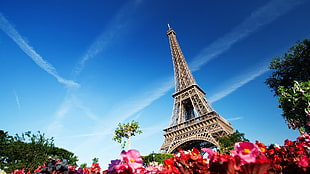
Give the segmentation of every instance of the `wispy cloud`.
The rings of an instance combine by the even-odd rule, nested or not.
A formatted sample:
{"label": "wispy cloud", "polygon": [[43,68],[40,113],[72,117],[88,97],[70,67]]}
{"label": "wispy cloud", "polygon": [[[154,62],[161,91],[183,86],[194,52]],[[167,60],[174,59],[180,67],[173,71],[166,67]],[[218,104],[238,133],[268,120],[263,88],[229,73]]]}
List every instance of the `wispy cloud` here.
{"label": "wispy cloud", "polygon": [[135,138],[138,140],[139,139],[143,139],[151,136],[159,132],[161,133],[163,129],[167,127],[167,123],[166,121],[162,121],[162,122],[152,125],[154,126],[146,127],[142,127],[141,130],[143,130],[143,135],[142,133],[139,137]]}
{"label": "wispy cloud", "polygon": [[96,56],[109,46],[115,39],[124,28],[128,25],[131,14],[133,13],[134,9],[138,7],[138,6],[141,2],[141,0],[137,0],[133,2],[131,1],[125,4],[118,12],[108,25],[108,26],[95,40],[89,47],[85,54],[84,55],[79,61],[75,67],[73,72],[74,76],[77,76],[83,69],[87,61]]}
{"label": "wispy cloud", "polygon": [[14,93],[14,94],[17,106],[20,111],[21,107],[19,97],[16,92],[15,90]]}
{"label": "wispy cloud", "polygon": [[59,76],[55,68],[41,57],[23,38],[8,20],[0,13],[0,28],[19,46],[22,51],[26,54],[41,68],[48,73],[56,78],[58,82],[64,84],[69,87],[76,87],[80,85],[76,83],[76,82],[62,78],[63,77]]}
{"label": "wispy cloud", "polygon": [[[166,94],[173,86],[173,78],[167,78],[163,84],[160,84],[153,88],[157,90],[152,90],[141,94],[132,98],[127,98],[122,102],[121,102],[108,113],[106,113],[105,118],[102,120],[97,122],[97,125],[101,125],[99,126],[95,126],[93,133],[87,134],[85,135],[97,135],[98,132],[102,133],[102,135],[99,139],[98,136],[89,136],[88,140],[79,144],[79,146],[75,148],[78,149],[82,149],[90,144],[87,142],[92,142],[94,143],[98,141],[100,141],[107,135],[111,134],[115,128],[115,127],[119,122],[123,122],[127,119],[136,114],[139,116],[139,111],[140,111],[148,106],[153,102],[158,99],[162,96]],[[77,137],[81,136],[83,135],[77,135]]]}
{"label": "wispy cloud", "polygon": [[75,138],[86,137],[101,136],[109,135],[112,133],[110,132],[99,132],[101,133],[96,133],[82,134],[71,136],[71,138]]}
{"label": "wispy cloud", "polygon": [[209,46],[202,50],[190,65],[192,71],[197,71],[205,64],[219,55],[231,48],[234,44],[250,35],[258,30],[264,26],[272,22],[298,6],[307,1],[305,0],[271,0],[265,5],[255,11],[248,17],[239,25],[235,27],[232,31],[226,34],[214,42]]}
{"label": "wispy cloud", "polygon": [[155,85],[154,86],[153,90],[147,90],[147,92],[144,92],[138,95],[135,95],[135,97],[125,99],[124,102],[119,103],[117,108],[110,113],[110,115],[118,115],[122,116],[118,118],[119,122],[121,122],[125,120],[135,114],[136,114],[143,109],[151,104],[156,100],[165,95],[168,91],[172,89],[174,85],[173,82],[173,78],[166,78],[163,83]]}
{"label": "wispy cloud", "polygon": [[80,109],[89,119],[93,120],[97,120],[99,119],[97,115],[93,113],[91,109],[84,104],[76,98],[75,98],[74,102],[74,106],[78,109]]}
{"label": "wispy cloud", "polygon": [[53,136],[54,137],[58,136],[63,130],[64,126],[62,120],[72,109],[73,107],[73,105],[71,97],[67,96],[66,96],[64,100],[60,105],[58,109],[54,115],[54,119],[47,127],[47,133]]}
{"label": "wispy cloud", "polygon": [[211,96],[210,95],[209,101],[212,103],[217,101],[225,97],[238,89],[244,85],[258,77],[263,74],[269,70],[267,64],[266,64],[256,68],[252,71],[241,75],[235,78],[228,82],[229,84],[224,85],[229,87],[224,89],[219,92],[215,93],[215,95]]}
{"label": "wispy cloud", "polygon": [[[70,93],[69,91],[56,111],[53,116],[54,120],[47,126],[47,132],[55,137],[59,135],[63,130],[63,129],[67,123],[62,120],[68,115],[72,115],[73,111],[76,114],[82,113],[82,115],[87,117],[89,119],[95,121],[99,121],[99,117],[95,114],[92,111],[89,107],[88,107],[74,95],[71,90],[71,92]],[[74,137],[87,136],[86,134],[84,135],[77,135]]]}
{"label": "wispy cloud", "polygon": [[243,119],[243,117],[235,117],[233,118],[227,118],[226,120],[230,121],[234,121]]}

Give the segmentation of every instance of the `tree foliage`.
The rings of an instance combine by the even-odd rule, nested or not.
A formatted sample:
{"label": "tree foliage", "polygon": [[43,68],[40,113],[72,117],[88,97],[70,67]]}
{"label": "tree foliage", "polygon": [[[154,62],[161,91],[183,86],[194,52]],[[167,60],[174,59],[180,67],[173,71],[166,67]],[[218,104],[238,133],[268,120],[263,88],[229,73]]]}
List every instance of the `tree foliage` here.
{"label": "tree foliage", "polygon": [[92,159],[92,163],[98,163],[99,162],[99,158],[95,157]]}
{"label": "tree foliage", "polygon": [[82,165],[81,163],[79,167],[82,168],[87,168],[87,163],[82,163]]}
{"label": "tree foliage", "polygon": [[282,115],[286,120],[288,124],[289,128],[293,128],[294,129],[298,128],[301,132],[305,131],[310,134],[310,80],[306,82],[300,82],[294,81],[294,85],[290,88],[286,88],[282,86],[279,87],[278,92],[280,95],[278,99],[280,105],[279,106],[283,111]]}
{"label": "tree foliage", "polygon": [[269,68],[273,71],[270,77],[266,79],[265,83],[275,92],[275,95],[279,95],[278,90],[279,87],[282,86],[285,88],[291,88],[294,84],[294,80],[304,82],[310,80],[310,40],[305,38],[302,42],[298,40],[297,44],[289,48],[288,52],[283,55],[284,56],[276,57],[270,62]]}
{"label": "tree foliage", "polygon": [[7,173],[13,172],[14,169],[20,169],[25,168],[26,171],[32,172],[40,165],[44,164],[47,160],[49,156],[56,157],[60,159],[66,159],[70,165],[75,165],[78,160],[76,156],[73,153],[61,148],[55,147],[54,145],[53,138],[45,138],[45,135],[38,132],[37,134],[33,134],[29,131],[24,133],[20,135],[16,134],[15,136],[11,136],[6,132],[0,129],[0,168],[5,170]]}
{"label": "tree foliage", "polygon": [[130,137],[135,135],[138,134],[142,133],[142,129],[141,131],[140,128],[139,123],[132,120],[132,122],[130,123],[123,124],[119,123],[117,128],[116,129],[114,133],[113,140],[121,144],[121,147],[124,149],[126,145],[126,140],[124,140],[124,138],[128,140],[127,141],[128,149],[130,149]]}
{"label": "tree foliage", "polygon": [[234,148],[235,143],[240,142],[248,142],[250,141],[246,138],[245,137],[244,133],[240,133],[237,129],[234,133],[227,136],[221,137],[219,137],[218,142],[219,140],[220,150],[223,153],[229,153],[231,149],[232,151]]}
{"label": "tree foliage", "polygon": [[284,55],[280,57],[276,57],[271,61],[270,65],[270,69],[273,71],[270,77],[266,79],[265,83],[274,91],[276,96],[278,96],[279,106],[283,111],[282,115],[288,123],[289,128],[298,129],[302,131],[310,132],[309,123],[310,125],[309,116],[309,91],[310,69],[310,40],[305,38],[302,42],[298,41],[296,45],[292,46]]}
{"label": "tree foliage", "polygon": [[151,164],[149,163],[155,162],[159,164],[164,164],[164,160],[170,158],[174,156],[172,154],[162,153],[152,153],[146,156],[141,156],[143,160],[144,166],[147,166]]}

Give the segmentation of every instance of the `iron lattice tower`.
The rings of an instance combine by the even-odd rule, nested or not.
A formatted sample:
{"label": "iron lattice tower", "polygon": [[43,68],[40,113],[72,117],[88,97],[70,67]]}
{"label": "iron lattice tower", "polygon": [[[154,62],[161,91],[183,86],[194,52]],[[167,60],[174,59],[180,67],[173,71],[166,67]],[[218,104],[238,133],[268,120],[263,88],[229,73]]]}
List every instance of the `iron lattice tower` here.
{"label": "iron lattice tower", "polygon": [[206,93],[198,86],[187,64],[185,58],[177,41],[175,32],[168,24],[169,29],[167,33],[169,40],[174,68],[175,86],[175,92],[172,96],[174,97],[174,107],[169,128],[164,129],[165,132],[164,137],[164,142],[161,147],[160,151],[164,153],[175,153],[179,147],[186,150],[196,147],[198,148],[214,146],[219,147],[218,141],[218,137],[224,136],[233,133],[233,129],[230,123],[218,114],[212,107],[205,96]]}

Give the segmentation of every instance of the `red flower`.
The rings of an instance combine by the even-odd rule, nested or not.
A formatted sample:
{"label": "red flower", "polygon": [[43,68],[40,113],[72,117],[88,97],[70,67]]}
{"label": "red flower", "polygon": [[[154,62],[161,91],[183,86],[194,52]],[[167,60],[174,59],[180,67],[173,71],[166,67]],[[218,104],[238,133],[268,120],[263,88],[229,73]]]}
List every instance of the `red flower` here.
{"label": "red flower", "polygon": [[262,143],[261,142],[255,141],[255,143],[258,147],[259,149],[262,153],[266,153],[267,151],[267,150],[266,146]]}
{"label": "red flower", "polygon": [[294,144],[294,142],[287,139],[286,139],[284,143],[286,146],[293,146]]}
{"label": "red flower", "polygon": [[199,150],[197,148],[193,148],[190,154],[190,158],[193,160],[195,160],[202,159],[202,155],[201,155]]}
{"label": "red flower", "polygon": [[173,174],[179,174],[180,172],[177,167],[174,166],[175,162],[173,158],[168,158],[170,159],[165,159],[164,162],[165,166],[164,167],[164,171],[163,169],[162,173]]}
{"label": "red flower", "polygon": [[101,169],[101,168],[98,163],[92,163],[92,166],[89,168],[90,172],[99,173],[100,173]]}

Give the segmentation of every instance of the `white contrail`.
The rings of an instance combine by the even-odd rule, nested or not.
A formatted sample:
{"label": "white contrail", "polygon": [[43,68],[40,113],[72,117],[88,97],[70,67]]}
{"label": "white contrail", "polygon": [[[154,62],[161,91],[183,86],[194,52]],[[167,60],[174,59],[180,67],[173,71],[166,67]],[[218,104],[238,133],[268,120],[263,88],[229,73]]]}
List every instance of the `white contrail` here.
{"label": "white contrail", "polygon": [[108,26],[109,27],[96,38],[96,39],[90,46],[84,55],[79,61],[76,66],[74,70],[74,76],[76,76],[82,71],[84,67],[86,62],[90,59],[96,56],[104,50],[111,42],[115,41],[115,39],[119,34],[121,30],[125,28],[128,24],[129,20],[129,17],[134,10],[141,2],[141,0],[135,0],[137,1],[127,3],[122,7],[114,18]]}
{"label": "white contrail", "polygon": [[[139,96],[135,96],[135,98],[133,98],[125,99],[125,103],[118,103],[118,104],[111,112],[106,114],[106,117],[102,120],[97,122],[97,124],[101,126],[96,126],[93,132],[95,133],[98,132],[104,133],[104,135],[111,133],[117,124],[124,121],[133,115],[137,113],[145,108],[151,104],[151,103],[167,93],[173,86],[173,78],[169,78],[165,80],[165,83],[161,84],[156,88],[158,90],[152,90],[151,94],[150,92],[142,94]],[[101,140],[97,137],[90,137],[87,141],[81,142],[78,147],[75,147],[78,149],[83,148],[89,145],[89,142],[94,142],[99,141]]]}
{"label": "white contrail", "polygon": [[173,78],[168,78],[163,82],[165,83],[159,84],[155,89],[157,90],[151,90],[151,92],[147,91],[147,92],[133,98],[129,98],[125,100],[125,103],[121,103],[117,104],[121,107],[114,108],[116,109],[109,114],[112,115],[120,115],[122,116],[118,118],[119,123],[142,110],[164,95],[170,90],[172,89],[174,85],[173,82]]}
{"label": "white contrail", "polygon": [[58,109],[54,115],[55,119],[50,123],[49,124],[46,128],[48,133],[54,137],[58,136],[58,134],[60,134],[64,127],[62,119],[71,111],[72,111],[74,106],[73,101],[71,97],[72,96],[66,96],[64,100],[61,104]]}
{"label": "white contrail", "polygon": [[220,92],[216,92],[215,94],[216,95],[210,96],[209,101],[212,103],[221,99],[225,97],[238,89],[244,85],[258,77],[268,71],[268,65],[264,65],[257,68],[256,67],[256,71],[253,71],[249,73],[245,73],[245,75],[242,74],[241,76],[237,77],[235,77],[231,84],[225,85],[230,87],[225,89],[226,90],[221,90]]}
{"label": "white contrail", "polygon": [[248,36],[262,27],[272,22],[281,16],[292,10],[299,5],[307,1],[305,0],[272,0],[262,7],[255,11],[248,17],[239,25],[234,28],[230,33],[228,33],[214,42],[208,47],[201,51],[198,55],[190,65],[192,71],[197,71],[205,64],[209,61],[228,50],[232,45]]}
{"label": "white contrail", "polygon": [[29,45],[22,37],[18,32],[9,22],[0,12],[0,27],[23,51],[25,53],[41,68],[51,75],[55,77],[60,83],[64,84],[69,87],[75,87],[79,86],[75,81],[69,80],[63,78],[59,76],[54,67],[46,61]]}
{"label": "white contrail", "polygon": [[82,134],[70,136],[70,138],[74,138],[87,137],[103,136],[104,136],[113,134],[112,133],[112,131],[108,131],[104,132],[96,133]]}
{"label": "white contrail", "polygon": [[47,127],[47,132],[54,136],[55,137],[59,135],[65,126],[63,120],[67,115],[74,111],[80,112],[84,113],[82,114],[92,120],[97,121],[99,120],[99,116],[95,115],[91,110],[82,103],[84,102],[79,101],[77,97],[76,99],[76,96],[70,93],[69,92],[54,114],[54,119]]}
{"label": "white contrail", "polygon": [[16,92],[15,90],[14,92],[16,103],[17,104],[19,111],[21,108],[19,97]]}
{"label": "white contrail", "polygon": [[243,117],[235,117],[233,118],[228,118],[225,120],[230,121],[234,121],[243,119]]}

